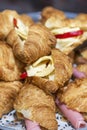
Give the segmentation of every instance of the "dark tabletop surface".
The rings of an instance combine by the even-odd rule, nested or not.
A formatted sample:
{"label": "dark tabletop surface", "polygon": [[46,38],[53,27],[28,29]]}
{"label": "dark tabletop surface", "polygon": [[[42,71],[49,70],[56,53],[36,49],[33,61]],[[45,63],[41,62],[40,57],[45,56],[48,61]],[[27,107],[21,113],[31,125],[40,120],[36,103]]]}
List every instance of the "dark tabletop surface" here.
{"label": "dark tabletop surface", "polygon": [[34,12],[42,10],[45,6],[49,6],[50,5],[56,8],[60,9],[64,11],[75,12],[75,13],[82,12],[87,13],[87,0],[1,0],[0,3],[0,11],[4,10],[5,9],[14,9],[20,13],[25,13]]}

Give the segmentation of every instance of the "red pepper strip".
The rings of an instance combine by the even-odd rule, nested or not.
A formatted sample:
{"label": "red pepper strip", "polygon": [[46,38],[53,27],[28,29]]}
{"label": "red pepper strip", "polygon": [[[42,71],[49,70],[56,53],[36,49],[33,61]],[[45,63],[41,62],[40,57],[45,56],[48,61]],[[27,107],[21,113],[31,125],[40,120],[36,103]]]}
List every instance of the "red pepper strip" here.
{"label": "red pepper strip", "polygon": [[63,34],[59,34],[55,35],[55,37],[60,39],[64,38],[68,38],[78,36],[83,34],[83,30],[76,30],[78,31],[67,32]]}
{"label": "red pepper strip", "polygon": [[23,72],[20,76],[21,79],[25,79],[27,76],[27,72]]}
{"label": "red pepper strip", "polygon": [[16,28],[18,28],[17,23],[17,19],[15,18],[13,18],[13,23]]}

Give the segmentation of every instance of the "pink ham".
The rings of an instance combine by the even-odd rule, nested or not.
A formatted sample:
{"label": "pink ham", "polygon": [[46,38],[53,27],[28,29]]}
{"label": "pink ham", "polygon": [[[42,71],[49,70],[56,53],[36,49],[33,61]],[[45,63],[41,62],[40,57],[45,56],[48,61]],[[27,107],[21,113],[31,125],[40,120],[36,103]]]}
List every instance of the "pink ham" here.
{"label": "pink ham", "polygon": [[86,76],[87,75],[83,72],[78,71],[74,66],[73,69],[73,76],[77,78],[85,78]]}
{"label": "pink ham", "polygon": [[56,99],[56,103],[59,108],[63,114],[68,120],[69,121],[70,121],[73,126],[77,129],[79,128],[83,128],[87,126],[87,123],[85,122],[83,117],[79,112],[75,111],[72,110],[67,108],[65,104],[61,103],[60,103],[58,99]]}
{"label": "pink ham", "polygon": [[27,119],[25,120],[26,130],[41,130],[39,124],[35,122],[31,121]]}

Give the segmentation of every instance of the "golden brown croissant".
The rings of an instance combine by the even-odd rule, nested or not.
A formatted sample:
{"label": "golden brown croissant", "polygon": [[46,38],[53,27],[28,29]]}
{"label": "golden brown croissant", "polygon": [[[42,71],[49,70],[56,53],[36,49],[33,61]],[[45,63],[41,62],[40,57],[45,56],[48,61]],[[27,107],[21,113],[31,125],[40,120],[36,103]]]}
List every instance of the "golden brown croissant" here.
{"label": "golden brown croissant", "polygon": [[32,19],[28,16],[24,15],[20,15],[14,10],[5,10],[1,12],[0,15],[0,27],[1,25],[0,34],[0,39],[2,39],[6,38],[9,32],[17,25],[17,21],[19,20],[22,24],[24,24],[28,27],[32,24],[34,23]]}
{"label": "golden brown croissant", "polygon": [[82,78],[84,79],[77,79],[73,82],[69,83],[66,87],[66,88],[62,94],[62,96],[60,98],[61,102],[65,103],[66,104],[68,108],[75,110],[79,112],[87,112],[87,103],[86,105],[87,99],[87,78]]}
{"label": "golden brown croissant", "polygon": [[55,115],[55,103],[52,96],[51,96],[47,94],[42,90],[36,86],[31,84],[26,83],[22,89],[21,90],[19,94],[16,99],[15,103],[14,104],[14,108],[18,113],[23,115],[23,117],[31,120],[35,122],[39,123],[39,125],[49,130],[57,130],[57,123]]}
{"label": "golden brown croissant", "polygon": [[46,20],[52,16],[54,16],[60,19],[65,19],[66,17],[64,12],[55,8],[54,8],[50,6],[43,8],[43,10],[41,12],[41,22],[44,23],[45,23]]}
{"label": "golden brown croissant", "polygon": [[66,27],[74,28],[75,27],[79,27],[81,29],[86,31],[87,29],[87,23],[86,22],[87,18],[87,14],[78,14],[76,17],[72,18],[68,18],[66,17],[62,19],[57,17],[59,16],[55,15],[49,15],[51,16],[47,18],[49,19],[46,19],[45,23],[43,24],[50,29],[54,29]]}
{"label": "golden brown croissant", "polygon": [[79,20],[87,20],[87,13],[80,13],[76,15],[78,16],[74,17]]}
{"label": "golden brown croissant", "polygon": [[[87,21],[86,23],[87,19],[86,21],[87,17],[87,14],[79,14],[81,15],[74,17],[76,18],[66,18],[66,17],[62,19],[56,15],[54,14],[51,15],[51,13],[49,12],[52,12],[47,10],[52,10],[48,8],[46,9],[48,13],[47,14],[50,14],[50,15],[51,16],[47,15],[48,16],[49,16],[46,20],[45,19],[44,25],[48,28],[49,28],[52,33],[56,36],[57,40],[56,48],[58,48],[66,54],[68,54],[72,52],[72,50],[73,50],[80,45],[83,44],[84,41],[87,40]],[[43,12],[45,12],[43,9],[42,14],[44,14],[45,15],[46,13]],[[60,12],[61,16],[63,15]],[[74,34],[76,35],[71,35]],[[43,19],[43,15],[42,16]]]}
{"label": "golden brown croissant", "polygon": [[59,50],[57,49],[53,49],[52,52],[53,62],[54,60],[55,74],[54,81],[56,82],[59,87],[64,85],[66,82],[67,81],[71,78],[72,74],[72,63],[70,58]]}
{"label": "golden brown croissant", "polygon": [[39,24],[34,24],[29,28],[29,32],[28,34],[24,32],[20,32],[20,29],[16,30],[15,29],[10,32],[7,38],[7,42],[12,46],[13,50],[14,53],[16,57],[24,63],[30,64],[32,63],[42,56],[50,54],[51,50],[55,45],[56,44],[56,40],[52,33],[45,27],[43,25]]}
{"label": "golden brown croissant", "polygon": [[22,87],[22,83],[18,81],[10,82],[8,82],[0,81],[0,118],[1,118],[3,114],[7,114],[9,112],[13,109],[13,104],[16,97],[19,91]]}
{"label": "golden brown croissant", "polygon": [[31,83],[32,83],[42,89],[47,92],[54,93],[58,90],[58,86],[57,85],[54,81],[44,78],[36,76],[31,76],[33,77],[29,77]]}
{"label": "golden brown croissant", "polygon": [[34,24],[34,22],[32,18],[30,16],[25,14],[21,14],[20,16],[20,20],[23,21],[24,24],[29,27],[33,24]]}
{"label": "golden brown croissant", "polygon": [[[87,31],[86,27],[87,25],[82,22],[78,20],[72,19],[66,19],[63,21],[60,19],[56,20],[56,18],[52,16],[52,18],[51,16],[45,24],[46,27],[50,28],[52,33],[55,35],[57,39],[56,49],[57,48],[58,48],[66,54],[68,54],[72,52],[72,50],[73,50],[80,45],[84,43],[85,40],[86,42],[87,38]],[[76,33],[78,34],[76,36],[72,36],[72,34],[73,34]],[[69,33],[71,33],[71,36],[70,38]],[[61,36],[61,38],[59,37],[56,36],[60,36]],[[63,37],[64,35],[65,37],[65,38]]]}
{"label": "golden brown croissant", "polygon": [[21,79],[20,78],[20,74],[24,71],[24,66],[26,66],[15,58],[11,47],[5,42],[4,41],[0,41],[0,80],[9,81],[13,81]]}
{"label": "golden brown croissant", "polygon": [[41,89],[46,90],[52,93],[55,93],[58,89],[59,87],[64,86],[65,83],[71,78],[72,74],[72,63],[69,57],[59,50],[57,49],[52,49],[51,54],[52,55],[48,56],[42,57],[32,64],[31,66],[27,67],[26,68],[27,73],[30,79],[31,79],[31,83],[35,84],[36,85],[41,88]]}

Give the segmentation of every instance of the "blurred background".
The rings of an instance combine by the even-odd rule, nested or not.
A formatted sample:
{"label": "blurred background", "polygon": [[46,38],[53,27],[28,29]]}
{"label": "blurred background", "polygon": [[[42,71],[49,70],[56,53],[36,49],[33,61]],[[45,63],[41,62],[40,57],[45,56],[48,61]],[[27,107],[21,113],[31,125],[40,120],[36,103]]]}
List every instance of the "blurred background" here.
{"label": "blurred background", "polygon": [[82,12],[87,13],[87,0],[1,0],[0,3],[0,11],[3,11],[5,9],[12,9],[18,11],[20,13],[26,13],[40,11],[46,6],[52,6],[56,8],[60,9],[64,11],[75,12],[75,13]]}

